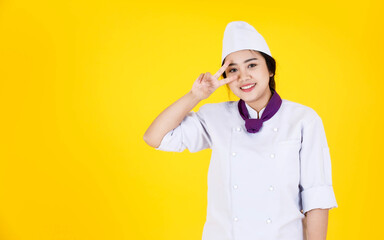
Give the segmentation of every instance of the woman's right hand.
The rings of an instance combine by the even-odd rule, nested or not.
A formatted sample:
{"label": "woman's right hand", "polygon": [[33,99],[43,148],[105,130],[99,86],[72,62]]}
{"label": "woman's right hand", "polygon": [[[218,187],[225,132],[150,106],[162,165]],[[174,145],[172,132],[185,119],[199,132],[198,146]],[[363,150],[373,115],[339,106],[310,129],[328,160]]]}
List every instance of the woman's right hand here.
{"label": "woman's right hand", "polygon": [[200,74],[200,75],[195,81],[192,87],[191,93],[201,100],[208,98],[217,88],[230,82],[236,79],[236,76],[234,76],[228,77],[219,81],[218,79],[229,65],[229,62],[226,62],[217,72],[216,74],[212,76],[209,72]]}

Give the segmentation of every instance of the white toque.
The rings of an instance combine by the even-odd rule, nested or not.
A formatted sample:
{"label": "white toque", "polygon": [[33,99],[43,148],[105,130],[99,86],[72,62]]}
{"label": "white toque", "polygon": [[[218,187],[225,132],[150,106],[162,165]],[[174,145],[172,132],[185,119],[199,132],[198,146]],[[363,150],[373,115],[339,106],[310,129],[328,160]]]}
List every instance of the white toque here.
{"label": "white toque", "polygon": [[226,56],[233,52],[246,49],[251,49],[255,50],[260,51],[271,56],[272,56],[268,46],[266,42],[261,34],[257,32],[255,28],[249,24],[243,21],[235,21],[228,23],[224,32],[223,43],[222,55],[221,64]]}

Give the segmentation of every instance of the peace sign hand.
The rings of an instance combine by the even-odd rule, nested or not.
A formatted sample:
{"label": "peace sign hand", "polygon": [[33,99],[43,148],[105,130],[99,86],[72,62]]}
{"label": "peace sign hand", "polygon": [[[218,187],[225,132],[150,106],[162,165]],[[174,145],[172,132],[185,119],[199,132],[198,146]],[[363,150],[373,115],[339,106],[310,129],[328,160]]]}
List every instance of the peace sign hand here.
{"label": "peace sign hand", "polygon": [[195,96],[201,100],[208,98],[217,88],[221,86],[231,82],[236,79],[236,76],[234,76],[228,77],[219,81],[218,79],[229,65],[229,62],[227,62],[217,71],[215,75],[212,76],[209,72],[200,74],[200,75],[195,81],[192,87],[192,92]]}

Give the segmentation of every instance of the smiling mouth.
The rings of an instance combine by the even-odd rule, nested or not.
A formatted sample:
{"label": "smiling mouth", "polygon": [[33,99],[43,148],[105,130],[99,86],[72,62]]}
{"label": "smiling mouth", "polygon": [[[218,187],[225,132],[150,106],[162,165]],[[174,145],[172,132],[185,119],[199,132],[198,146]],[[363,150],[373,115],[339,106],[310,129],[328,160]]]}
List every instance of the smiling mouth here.
{"label": "smiling mouth", "polygon": [[253,83],[255,84],[252,84],[242,87],[239,88],[243,90],[249,89],[256,85],[256,83]]}

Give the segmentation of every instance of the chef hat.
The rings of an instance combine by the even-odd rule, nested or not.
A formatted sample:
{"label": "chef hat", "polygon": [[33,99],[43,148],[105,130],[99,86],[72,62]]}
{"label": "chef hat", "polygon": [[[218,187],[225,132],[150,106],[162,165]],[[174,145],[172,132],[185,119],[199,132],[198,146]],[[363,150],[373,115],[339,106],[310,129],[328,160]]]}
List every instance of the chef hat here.
{"label": "chef hat", "polygon": [[222,60],[221,58],[222,65],[226,56],[233,52],[246,49],[250,49],[260,51],[272,57],[268,46],[262,35],[258,33],[254,27],[247,23],[243,21],[235,21],[228,23],[224,32],[223,44],[222,55]]}

